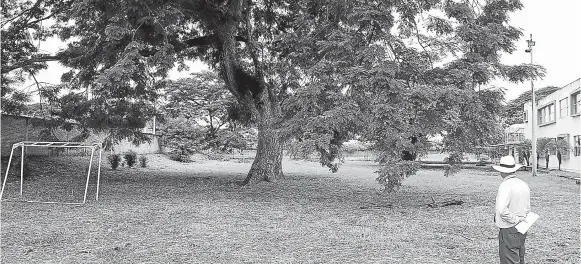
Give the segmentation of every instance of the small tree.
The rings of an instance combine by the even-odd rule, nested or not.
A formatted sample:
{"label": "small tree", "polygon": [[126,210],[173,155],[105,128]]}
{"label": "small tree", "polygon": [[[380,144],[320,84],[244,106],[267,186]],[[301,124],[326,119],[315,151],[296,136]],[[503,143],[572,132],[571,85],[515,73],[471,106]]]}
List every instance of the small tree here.
{"label": "small tree", "polygon": [[555,148],[557,153],[557,157],[559,166],[558,169],[561,170],[562,158],[562,154],[564,153],[568,153],[571,148],[569,144],[565,140],[561,139],[557,139],[555,143]]}
{"label": "small tree", "polygon": [[538,162],[540,158],[541,154],[544,154],[546,162],[546,164],[545,168],[548,169],[548,166],[550,159],[551,152],[555,150],[555,139],[546,137],[542,137],[537,139],[537,168],[539,167]]}
{"label": "small tree", "polygon": [[198,150],[205,137],[205,132],[201,126],[197,124],[194,120],[183,117],[169,119],[163,127],[164,144],[171,149],[170,154],[171,159],[183,162],[190,161],[190,156]]}
{"label": "small tree", "polygon": [[224,87],[224,83],[215,72],[206,71],[194,74],[189,78],[185,78],[169,82],[166,88],[166,100],[165,113],[168,120],[165,125],[164,135],[168,140],[169,146],[177,150],[178,156],[185,157],[201,150],[230,153],[234,149],[245,149],[250,139],[248,135],[252,134],[252,129],[245,125],[246,117],[234,108],[238,107],[233,96]]}
{"label": "small tree", "polygon": [[519,157],[522,157],[526,163],[527,166],[530,166],[530,160],[532,145],[532,141],[528,139],[525,139],[523,142],[518,145],[517,145],[516,149],[519,154]]}

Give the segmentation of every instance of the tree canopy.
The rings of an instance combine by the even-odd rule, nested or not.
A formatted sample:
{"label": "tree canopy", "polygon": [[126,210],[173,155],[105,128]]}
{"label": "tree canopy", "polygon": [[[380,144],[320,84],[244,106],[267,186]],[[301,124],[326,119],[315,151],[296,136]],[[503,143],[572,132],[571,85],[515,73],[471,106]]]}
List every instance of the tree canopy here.
{"label": "tree canopy", "polygon": [[[47,20],[54,19],[54,15],[63,8],[60,1],[17,1],[1,0],[2,8],[0,12],[1,20],[1,36],[2,34],[0,58],[2,63],[1,72],[1,87],[2,111],[6,113],[21,113],[24,109],[26,103],[30,102],[30,94],[16,88],[27,78],[32,78],[36,80],[36,75],[39,71],[47,68],[46,62],[58,59],[52,54],[43,53],[39,48],[39,42],[45,40],[53,34],[46,25]],[[38,81],[36,85],[40,85]]]}
{"label": "tree canopy", "polygon": [[233,97],[224,86],[224,82],[213,72],[205,71],[194,74],[188,78],[183,78],[176,81],[169,81],[163,91],[165,102],[162,113],[165,120],[162,130],[164,135],[164,141],[168,148],[174,148],[177,152],[170,155],[174,159],[187,162],[187,156],[193,153],[208,150],[220,152],[230,152],[234,149],[243,150],[255,140],[252,136],[252,130],[239,121],[236,103]]}
{"label": "tree canopy", "polygon": [[[71,1],[55,2],[39,0],[34,4],[52,12],[55,22],[50,31],[69,43],[67,48],[51,57],[73,70],[63,76],[63,81],[78,89],[90,88],[91,98],[81,100],[88,106],[81,119],[88,127],[115,128],[120,137],[136,135],[146,118],[156,114],[156,104],[169,72],[174,66],[185,67],[184,61],[200,59],[217,71],[237,104],[237,109],[259,130],[257,155],[244,183],[282,178],[282,148],[291,139],[320,154],[322,164],[336,170],[341,144],[356,135],[374,144],[380,155],[379,181],[391,190],[399,186],[403,178],[414,173],[418,166],[414,160],[428,148],[427,136],[443,135],[444,150],[452,153],[451,163],[457,161],[464,153],[494,141],[497,135],[503,92],[486,86],[494,79],[502,78],[515,83],[544,76],[544,69],[537,65],[505,65],[500,60],[501,53],[512,53],[522,34],[521,30],[509,24],[509,14],[523,8],[519,0],[480,1],[476,0],[418,0],[414,1],[320,0],[170,0]],[[31,61],[31,57],[11,63],[12,69]]]}

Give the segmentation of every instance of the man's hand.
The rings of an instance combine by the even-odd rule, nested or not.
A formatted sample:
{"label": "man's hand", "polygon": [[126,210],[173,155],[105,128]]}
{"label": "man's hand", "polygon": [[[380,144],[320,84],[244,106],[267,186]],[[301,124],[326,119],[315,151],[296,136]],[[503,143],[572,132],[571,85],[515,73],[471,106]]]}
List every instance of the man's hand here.
{"label": "man's hand", "polygon": [[526,217],[520,216],[517,218],[519,219],[519,223],[522,222],[526,222]]}

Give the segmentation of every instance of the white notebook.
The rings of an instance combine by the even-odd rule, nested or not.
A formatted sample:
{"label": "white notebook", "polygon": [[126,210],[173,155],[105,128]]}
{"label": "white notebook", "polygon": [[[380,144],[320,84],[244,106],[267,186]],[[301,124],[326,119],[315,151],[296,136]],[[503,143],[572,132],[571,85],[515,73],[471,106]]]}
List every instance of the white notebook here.
{"label": "white notebook", "polygon": [[528,213],[524,221],[521,222],[515,226],[515,227],[519,233],[525,234],[528,230],[534,223],[539,217],[540,216],[532,212],[529,213]]}

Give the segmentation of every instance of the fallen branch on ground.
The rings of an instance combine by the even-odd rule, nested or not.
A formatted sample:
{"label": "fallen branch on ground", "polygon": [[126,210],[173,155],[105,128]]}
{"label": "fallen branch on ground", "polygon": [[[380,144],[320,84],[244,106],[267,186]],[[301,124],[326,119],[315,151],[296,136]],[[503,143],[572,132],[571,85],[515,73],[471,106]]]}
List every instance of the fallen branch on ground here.
{"label": "fallen branch on ground", "polygon": [[360,206],[359,209],[370,209],[387,208],[392,208],[393,205],[391,204],[372,204],[370,205],[364,206]]}
{"label": "fallen branch on ground", "polygon": [[431,197],[432,201],[433,202],[426,205],[429,205],[427,206],[432,208],[441,207],[453,205],[462,205],[464,202],[460,200],[457,200],[453,199],[441,202],[436,202],[433,197]]}

